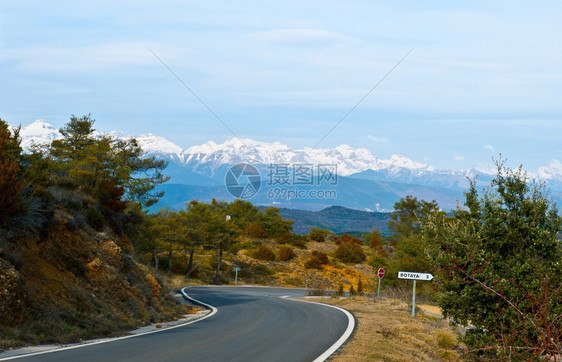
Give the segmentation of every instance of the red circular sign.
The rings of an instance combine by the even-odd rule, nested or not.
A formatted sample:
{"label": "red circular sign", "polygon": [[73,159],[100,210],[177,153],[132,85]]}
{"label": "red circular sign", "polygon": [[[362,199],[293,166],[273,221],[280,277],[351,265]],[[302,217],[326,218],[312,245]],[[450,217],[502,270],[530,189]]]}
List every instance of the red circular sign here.
{"label": "red circular sign", "polygon": [[378,277],[382,279],[384,277],[385,271],[383,268],[379,268],[378,271]]}

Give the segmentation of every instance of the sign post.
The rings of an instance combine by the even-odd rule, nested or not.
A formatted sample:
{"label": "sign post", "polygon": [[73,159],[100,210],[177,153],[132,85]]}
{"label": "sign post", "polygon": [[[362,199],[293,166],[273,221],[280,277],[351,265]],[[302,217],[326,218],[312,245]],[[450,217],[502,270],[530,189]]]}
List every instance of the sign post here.
{"label": "sign post", "polygon": [[429,281],[433,279],[433,275],[429,273],[408,272],[406,271],[399,271],[398,274],[398,278],[401,279],[406,279],[413,280],[412,306],[412,317],[415,317],[415,297],[416,281],[419,280],[424,280]]}
{"label": "sign post", "polygon": [[235,286],[237,286],[237,279],[238,271],[242,270],[241,269],[240,267],[236,266],[234,267],[235,275]]}
{"label": "sign post", "polygon": [[379,277],[377,288],[377,297],[379,297],[380,293],[380,287],[383,276],[384,278],[385,270],[383,268],[379,268],[378,271],[378,279]]}
{"label": "sign post", "polygon": [[413,280],[413,284],[412,301],[412,317],[415,317],[415,300],[416,280]]}

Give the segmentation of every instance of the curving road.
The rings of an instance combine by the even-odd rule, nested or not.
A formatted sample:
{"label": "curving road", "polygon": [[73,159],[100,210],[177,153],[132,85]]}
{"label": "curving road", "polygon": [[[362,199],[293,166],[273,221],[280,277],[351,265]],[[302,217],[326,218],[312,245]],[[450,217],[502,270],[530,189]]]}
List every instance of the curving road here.
{"label": "curving road", "polygon": [[354,324],[353,318],[346,312],[329,306],[286,299],[288,297],[303,297],[305,290],[301,289],[249,287],[190,287],[183,290],[192,298],[215,307],[217,311],[213,316],[182,327],[115,341],[19,358],[25,361],[306,361],[323,360],[335,349],[334,345],[337,341],[341,344],[349,336]]}

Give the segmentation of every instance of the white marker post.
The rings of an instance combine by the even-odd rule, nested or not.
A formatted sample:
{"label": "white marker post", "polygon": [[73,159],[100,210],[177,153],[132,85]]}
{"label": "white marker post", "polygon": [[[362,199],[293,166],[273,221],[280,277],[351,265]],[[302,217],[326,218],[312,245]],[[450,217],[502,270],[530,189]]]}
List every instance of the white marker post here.
{"label": "white marker post", "polygon": [[235,272],[235,286],[237,286],[237,277],[238,271],[242,270],[241,269],[240,267],[236,266],[233,268]]}
{"label": "white marker post", "polygon": [[412,306],[412,317],[415,317],[415,297],[416,281],[419,280],[424,280],[429,281],[433,279],[433,275],[429,273],[410,272],[404,271],[399,271],[398,274],[398,278],[401,279],[406,279],[413,280]]}

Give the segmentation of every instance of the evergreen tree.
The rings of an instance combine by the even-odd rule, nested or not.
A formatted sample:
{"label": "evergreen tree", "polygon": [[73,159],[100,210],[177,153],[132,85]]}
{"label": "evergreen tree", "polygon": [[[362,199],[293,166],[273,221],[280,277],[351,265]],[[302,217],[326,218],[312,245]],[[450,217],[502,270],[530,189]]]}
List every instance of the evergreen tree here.
{"label": "evergreen tree", "polygon": [[497,176],[480,197],[473,181],[466,195],[465,207],[457,209],[451,218],[437,213],[428,219],[424,227],[424,238],[430,246],[429,255],[438,272],[436,280],[443,292],[440,302],[444,315],[464,325],[470,324],[478,328],[479,333],[468,333],[465,342],[478,358],[495,359],[535,359],[542,355],[546,358],[561,355],[562,325],[562,250],[559,235],[562,224],[562,219],[555,206],[547,197],[542,186],[529,181],[521,169],[514,171],[506,169],[500,161]]}
{"label": "evergreen tree", "polygon": [[168,162],[164,160],[159,160],[154,156],[147,156],[134,138],[127,140],[111,140],[115,163],[111,169],[110,177],[114,178],[118,184],[124,187],[126,198],[131,201],[137,202],[146,207],[152,206],[164,195],[164,191],[155,192],[155,188],[159,185],[169,180],[170,176],[164,176],[162,172],[167,167]]}
{"label": "evergreen tree", "polygon": [[138,243],[140,251],[152,254],[152,264],[155,270],[158,270],[158,254],[161,249],[159,230],[157,226],[161,224],[161,219],[159,214],[150,214],[148,215],[144,214],[142,218],[142,222],[134,234],[135,239]]}
{"label": "evergreen tree", "polygon": [[276,238],[281,236],[288,232],[291,232],[293,220],[284,220],[279,213],[281,209],[273,207],[269,207],[264,210],[259,223],[262,228],[266,233],[268,237]]}
{"label": "evergreen tree", "polygon": [[438,204],[434,201],[430,202],[423,200],[419,200],[415,197],[407,196],[394,204],[394,211],[391,213],[388,227],[391,233],[391,242],[395,248],[395,265],[393,269],[402,270],[424,272],[432,272],[432,267],[424,251],[426,246],[422,240],[421,234],[422,226],[430,215],[437,214],[445,215],[445,213],[439,210]]}
{"label": "evergreen tree", "polygon": [[400,241],[409,238],[415,237],[419,235],[421,231],[421,226],[426,218],[433,213],[439,211],[439,207],[436,201],[428,202],[424,200],[420,200],[408,194],[406,197],[395,203],[393,212],[390,215],[390,220],[388,223],[388,227],[391,233],[391,239],[395,241]]}
{"label": "evergreen tree", "polygon": [[188,203],[185,210],[180,210],[179,214],[183,224],[185,225],[186,237],[184,240],[186,246],[189,252],[188,269],[185,276],[190,276],[193,271],[194,257],[196,247],[209,245],[212,241],[212,231],[210,227],[210,221],[212,217],[212,211],[209,204],[199,202],[194,200]]}
{"label": "evergreen tree", "polygon": [[216,285],[221,283],[220,276],[222,265],[223,252],[228,251],[230,247],[234,242],[240,231],[232,221],[232,217],[227,213],[228,209],[228,204],[225,202],[219,202],[213,199],[210,206],[213,212],[209,225],[212,231],[212,236],[217,253],[217,264],[215,280]]}
{"label": "evergreen tree", "polygon": [[0,227],[5,226],[12,215],[18,210],[20,203],[20,195],[24,185],[21,175],[20,160],[21,149],[19,135],[19,128],[17,128],[11,133],[6,122],[0,119],[0,211]]}
{"label": "evergreen tree", "polygon": [[21,161],[23,176],[26,181],[36,187],[46,187],[50,186],[54,183],[53,180],[54,175],[53,171],[56,167],[52,158],[49,157],[49,150],[47,146],[43,145],[32,144],[29,152],[22,154]]}
{"label": "evergreen tree", "polygon": [[[162,170],[167,166],[167,162],[163,160],[158,160],[153,156],[147,157],[135,139],[119,140],[106,136],[96,136],[93,126],[95,120],[89,115],[79,118],[73,115],[68,123],[59,130],[63,138],[53,141],[48,149],[49,155],[54,162],[48,163],[48,175],[41,178],[53,181],[58,185],[80,189],[98,199],[103,199],[103,203],[109,210],[118,211],[124,210],[126,206],[123,202],[132,201],[148,207],[157,202],[159,198],[163,196],[163,192],[153,192],[156,187],[170,178],[162,175]],[[29,158],[39,162],[43,156],[37,151]],[[44,166],[39,170],[45,173]]]}

